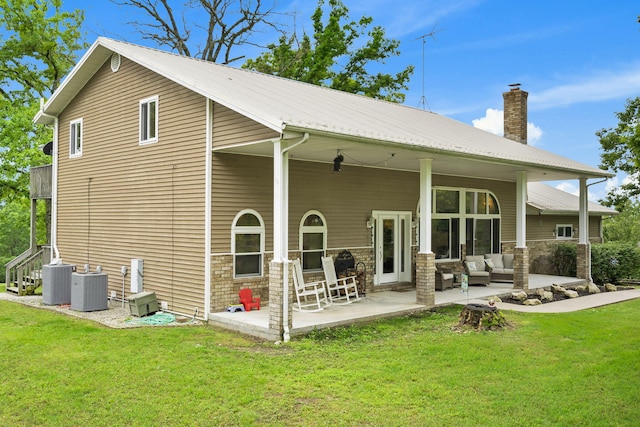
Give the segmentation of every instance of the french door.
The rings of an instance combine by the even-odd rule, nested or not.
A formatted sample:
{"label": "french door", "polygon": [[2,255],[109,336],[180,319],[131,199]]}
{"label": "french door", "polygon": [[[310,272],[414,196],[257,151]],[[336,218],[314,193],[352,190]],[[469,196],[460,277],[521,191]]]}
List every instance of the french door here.
{"label": "french door", "polygon": [[382,284],[411,281],[411,212],[383,211],[373,211],[373,217],[375,220],[375,239],[376,271],[374,279],[374,284]]}

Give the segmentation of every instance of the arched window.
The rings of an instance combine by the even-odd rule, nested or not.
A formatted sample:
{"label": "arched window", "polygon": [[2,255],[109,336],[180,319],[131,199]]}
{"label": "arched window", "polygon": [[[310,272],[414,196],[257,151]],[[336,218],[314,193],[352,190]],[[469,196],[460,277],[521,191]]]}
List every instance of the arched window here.
{"label": "arched window", "polygon": [[321,257],[325,256],[327,233],[326,221],[320,212],[316,211],[309,211],[302,217],[300,228],[300,243],[303,271],[320,270],[322,269]]}
{"label": "arched window", "polygon": [[232,229],[232,247],[234,259],[234,277],[241,277],[262,276],[262,271],[265,234],[265,230],[263,221],[261,217],[256,211],[250,210],[244,210],[237,214],[233,222]]}

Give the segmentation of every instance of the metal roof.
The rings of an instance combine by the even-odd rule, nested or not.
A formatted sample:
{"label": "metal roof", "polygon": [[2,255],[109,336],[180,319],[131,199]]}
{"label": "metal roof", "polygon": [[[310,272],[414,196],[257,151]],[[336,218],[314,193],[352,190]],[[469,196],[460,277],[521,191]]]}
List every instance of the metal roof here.
{"label": "metal roof", "polygon": [[[579,197],[574,195],[542,183],[536,182],[530,182],[527,189],[528,205],[537,210],[539,214],[551,214],[555,215],[562,214],[567,214],[574,215],[579,213]],[[615,215],[619,212],[615,210],[589,201],[588,206],[589,215]]]}
{"label": "metal roof", "polygon": [[[383,158],[385,167],[403,170],[418,170],[419,158],[433,158],[433,173],[515,181],[515,172],[526,170],[530,181],[609,177],[613,175],[605,171],[538,148],[510,140],[432,112],[251,71],[226,66],[115,40],[99,37],[45,105],[36,118],[39,123],[51,122],[47,115],[57,116],[114,52],[284,135],[286,131],[310,134],[309,141],[291,152],[291,157],[305,160],[330,162],[338,149],[346,153],[345,165],[380,166]],[[273,156],[272,142],[257,141],[253,144],[225,148],[226,152]]]}

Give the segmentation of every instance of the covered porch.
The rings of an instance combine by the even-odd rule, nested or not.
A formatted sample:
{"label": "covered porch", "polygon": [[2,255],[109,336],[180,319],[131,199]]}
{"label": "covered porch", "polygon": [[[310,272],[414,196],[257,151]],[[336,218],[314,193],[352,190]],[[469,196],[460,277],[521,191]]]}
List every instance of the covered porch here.
{"label": "covered porch", "polygon": [[[314,330],[369,322],[377,319],[401,316],[434,308],[417,302],[415,289],[400,291],[388,291],[371,293],[358,302],[347,305],[333,305],[319,312],[292,312],[290,336],[302,335]],[[265,339],[278,339],[269,327],[269,307],[264,307],[260,310],[253,310],[249,312],[227,312],[211,313],[208,320],[210,324]],[[478,300],[487,300],[489,297],[509,293],[515,289],[513,283],[503,282],[493,282],[488,286],[469,286],[467,294],[458,288],[435,292],[435,307],[457,304],[465,304],[469,301]],[[564,285],[575,285],[584,283],[584,280],[569,277],[529,274],[529,289],[548,287],[553,284]]]}

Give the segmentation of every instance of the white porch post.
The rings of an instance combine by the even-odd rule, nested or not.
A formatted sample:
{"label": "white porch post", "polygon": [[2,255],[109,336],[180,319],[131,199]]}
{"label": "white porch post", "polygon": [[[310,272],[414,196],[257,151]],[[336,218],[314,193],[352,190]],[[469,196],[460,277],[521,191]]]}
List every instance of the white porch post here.
{"label": "white porch post", "polygon": [[527,195],[527,172],[521,171],[516,174],[516,246],[514,250],[514,288],[528,290],[529,260],[529,253],[526,244],[526,217]]}
{"label": "white porch post", "polygon": [[431,306],[435,306],[435,256],[431,249],[432,219],[432,214],[431,210],[432,202],[432,159],[420,159],[420,217],[419,252],[416,257],[416,303]]}
{"label": "white porch post", "polygon": [[432,202],[432,159],[421,159],[420,162],[420,240],[419,253],[432,253],[431,242],[432,214],[431,210]]}
{"label": "white porch post", "polygon": [[522,248],[526,247],[526,214],[527,192],[527,173],[523,171],[517,173],[516,190],[516,248]]}
{"label": "white porch post", "polygon": [[273,257],[269,269],[269,329],[280,339],[288,342],[291,319],[290,314],[288,288],[288,198],[288,153],[283,148],[283,141],[274,139],[273,164],[273,214],[274,218],[273,228]]}
{"label": "white porch post", "polygon": [[585,244],[589,242],[588,235],[589,228],[588,205],[588,192],[586,178],[580,178],[579,183],[579,244]]}
{"label": "white porch post", "polygon": [[287,207],[288,201],[288,183],[287,179],[288,159],[288,153],[282,153],[282,142],[278,140],[274,142],[274,153],[273,176],[274,180],[273,187],[274,218],[273,255],[273,261],[281,262],[287,259],[288,233],[287,222],[288,211]]}
{"label": "white porch post", "polygon": [[579,185],[580,189],[579,196],[579,227],[578,231],[579,237],[579,241],[577,247],[577,274],[578,278],[587,280],[590,282],[592,281],[591,272],[591,248],[589,238],[589,225],[588,202],[588,193],[587,178],[579,178]]}

